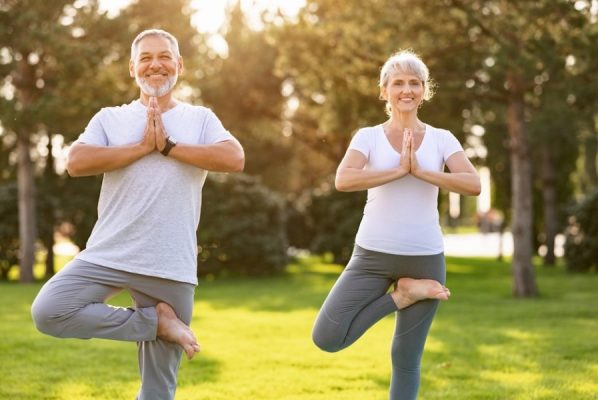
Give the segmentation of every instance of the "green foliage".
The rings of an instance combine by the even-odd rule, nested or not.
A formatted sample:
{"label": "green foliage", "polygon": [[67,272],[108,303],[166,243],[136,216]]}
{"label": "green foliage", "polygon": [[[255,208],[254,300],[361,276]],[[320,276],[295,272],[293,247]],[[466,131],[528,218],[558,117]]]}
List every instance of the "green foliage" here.
{"label": "green foliage", "polygon": [[[302,177],[292,161],[300,156],[291,145],[293,140],[282,135],[284,104],[285,99],[281,93],[282,79],[274,74],[275,64],[278,54],[277,46],[261,31],[257,32],[250,29],[240,7],[240,1],[230,12],[227,30],[224,38],[227,44],[227,56],[211,59],[210,68],[204,69],[200,83],[202,100],[214,111],[223,122],[224,126],[234,134],[243,145],[246,156],[245,173],[259,177],[264,185],[279,191],[287,191],[293,188]],[[209,51],[204,57],[210,57]]]}
{"label": "green foliage", "polygon": [[84,249],[87,241],[89,237],[97,219],[97,205],[102,179],[99,175],[93,177],[67,178],[62,189],[62,194],[60,206],[61,220],[70,224],[72,228],[70,234],[70,238],[79,249]]}
{"label": "green foliage", "polygon": [[296,231],[298,224],[288,228],[295,230],[292,237],[296,242],[290,243],[300,248],[302,244],[315,254],[331,253],[335,263],[346,264],[350,258],[353,248],[355,236],[361,219],[366,198],[366,191],[348,193],[335,190],[332,185],[328,184],[320,188],[310,191],[308,203],[304,214],[307,222],[304,226],[302,234]]}
{"label": "green foliage", "polygon": [[16,182],[10,181],[0,185],[0,221],[3,221],[0,224],[0,280],[7,280],[11,268],[18,263],[19,257],[19,229],[18,225],[17,190]]}
{"label": "green foliage", "polygon": [[198,236],[198,242],[200,247],[198,272],[199,276],[229,274],[256,275],[272,274],[283,270],[287,263],[287,240],[285,232],[285,219],[283,203],[279,196],[264,186],[255,178],[245,175],[221,175],[210,175],[203,189],[202,213]]}
{"label": "green foliage", "polygon": [[567,263],[567,267],[570,271],[581,272],[589,272],[593,270],[598,273],[598,189],[590,193],[581,201],[572,208],[569,218],[569,225],[566,232],[565,253],[565,258]]}

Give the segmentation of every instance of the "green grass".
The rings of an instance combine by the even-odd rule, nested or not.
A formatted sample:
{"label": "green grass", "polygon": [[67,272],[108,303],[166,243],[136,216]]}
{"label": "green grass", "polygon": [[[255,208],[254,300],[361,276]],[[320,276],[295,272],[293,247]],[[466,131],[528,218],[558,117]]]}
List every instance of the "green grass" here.
{"label": "green grass", "polygon": [[[423,360],[420,399],[466,400],[477,399],[517,400],[544,399],[598,399],[598,276],[567,275],[561,268],[550,270],[539,268],[537,278],[542,296],[531,300],[518,300],[511,297],[511,280],[508,265],[489,260],[450,258],[448,284],[452,292],[451,300],[442,305],[431,330]],[[322,353],[311,343],[310,332],[317,310],[341,269],[337,266],[320,263],[316,260],[304,260],[290,268],[287,275],[263,279],[227,279],[199,283],[192,325],[202,344],[202,353],[191,362],[184,360],[180,369],[177,399],[322,400],[355,400],[386,399],[389,382],[389,349],[394,320],[392,316],[386,317],[350,348],[335,354]],[[44,336],[34,331],[28,309],[41,284],[23,285],[12,282],[0,284],[0,399],[77,399],[133,399],[138,387],[135,344],[104,340],[65,340]],[[115,304],[130,305],[127,296],[123,294],[114,299]]]}

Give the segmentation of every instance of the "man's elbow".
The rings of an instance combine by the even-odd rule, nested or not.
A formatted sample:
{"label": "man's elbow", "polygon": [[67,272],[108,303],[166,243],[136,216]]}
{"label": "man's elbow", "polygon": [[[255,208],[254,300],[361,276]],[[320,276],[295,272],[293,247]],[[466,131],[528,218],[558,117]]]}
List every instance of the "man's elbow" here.
{"label": "man's elbow", "polygon": [[241,172],[244,170],[245,164],[245,159],[244,152],[240,151],[237,155],[230,160],[229,171],[230,172]]}
{"label": "man's elbow", "polygon": [[79,166],[75,161],[74,162],[72,157],[68,157],[66,165],[66,169],[69,176],[74,177],[78,177],[83,176],[83,174],[79,167]]}
{"label": "man's elbow", "polygon": [[244,169],[245,164],[245,160],[244,157],[240,158],[241,159],[236,160],[233,166],[233,171],[231,172],[242,172]]}
{"label": "man's elbow", "polygon": [[467,193],[467,195],[474,196],[479,196],[481,193],[481,184],[479,178],[469,189]]}

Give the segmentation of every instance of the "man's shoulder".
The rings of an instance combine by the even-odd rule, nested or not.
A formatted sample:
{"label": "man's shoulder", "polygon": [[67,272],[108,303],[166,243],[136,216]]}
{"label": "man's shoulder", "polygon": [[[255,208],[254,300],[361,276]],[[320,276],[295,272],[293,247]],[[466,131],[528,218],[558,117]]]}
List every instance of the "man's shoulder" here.
{"label": "man's shoulder", "polygon": [[208,107],[201,105],[197,105],[186,102],[180,102],[179,105],[183,110],[195,113],[196,114],[202,115],[213,114],[213,111]]}
{"label": "man's shoulder", "polygon": [[144,112],[144,106],[137,100],[132,101],[132,102],[119,105],[111,106],[107,106],[100,109],[96,115],[101,118],[109,118],[118,117],[126,115],[132,115],[136,113]]}

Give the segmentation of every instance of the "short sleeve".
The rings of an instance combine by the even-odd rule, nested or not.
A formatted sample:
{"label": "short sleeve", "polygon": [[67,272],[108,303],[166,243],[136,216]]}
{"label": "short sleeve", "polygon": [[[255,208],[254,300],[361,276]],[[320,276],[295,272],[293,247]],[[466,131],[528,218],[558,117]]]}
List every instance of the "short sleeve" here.
{"label": "short sleeve", "polygon": [[454,135],[449,131],[443,131],[443,136],[441,152],[442,152],[444,163],[451,156],[456,152],[463,151],[463,147]]}
{"label": "short sleeve", "polygon": [[76,142],[95,145],[104,146],[108,146],[108,139],[105,131],[102,125],[101,121],[101,117],[102,111],[100,111],[94,115],[94,117],[90,121],[82,134],[78,138]]}
{"label": "short sleeve", "polygon": [[221,122],[215,114],[211,110],[207,110],[207,114],[203,126],[203,131],[200,137],[200,144],[212,144],[224,141],[233,139],[234,138],[229,131],[224,128]]}
{"label": "short sleeve", "polygon": [[349,148],[360,152],[367,158],[369,159],[370,151],[371,147],[369,137],[366,130],[361,129],[355,134],[350,143]]}

